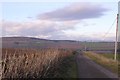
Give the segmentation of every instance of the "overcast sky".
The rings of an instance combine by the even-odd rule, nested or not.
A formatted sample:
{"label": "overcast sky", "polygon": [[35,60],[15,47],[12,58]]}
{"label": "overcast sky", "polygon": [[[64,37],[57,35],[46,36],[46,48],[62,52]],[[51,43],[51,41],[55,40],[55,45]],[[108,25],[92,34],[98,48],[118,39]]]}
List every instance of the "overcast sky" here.
{"label": "overcast sky", "polygon": [[[3,17],[2,29],[3,33],[2,36],[24,36],[41,38],[50,39],[70,40],[78,40],[83,41],[90,40],[101,40],[114,41],[115,39],[115,32],[116,24],[114,24],[111,28],[111,26],[115,19],[118,12],[118,1],[116,0],[103,0],[99,1],[89,0],[80,1],[80,0],[62,1],[56,1],[54,0],[50,2],[46,1],[37,1],[37,0],[33,2],[29,1],[30,2],[26,1],[27,2],[22,1],[16,2],[13,0],[13,2],[10,2],[6,0],[2,4],[2,19]],[[109,30],[109,34],[105,35]]]}

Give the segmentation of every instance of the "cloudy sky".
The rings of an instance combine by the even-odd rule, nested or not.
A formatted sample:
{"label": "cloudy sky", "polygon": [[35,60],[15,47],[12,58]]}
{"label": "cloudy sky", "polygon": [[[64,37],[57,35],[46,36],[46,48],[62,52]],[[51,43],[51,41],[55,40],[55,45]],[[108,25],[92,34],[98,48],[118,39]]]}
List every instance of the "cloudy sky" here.
{"label": "cloudy sky", "polygon": [[80,0],[62,1],[55,1],[48,2],[47,0],[43,1],[37,1],[37,0],[33,2],[29,1],[30,2],[26,1],[16,2],[13,0],[13,2],[10,2],[6,0],[2,3],[2,36],[24,36],[41,38],[50,39],[70,40],[78,40],[83,41],[90,40],[95,40],[114,41],[115,39],[115,32],[116,24],[113,24],[114,20],[115,22],[116,15],[118,12],[118,1],[112,0],[106,0],[96,1],[96,2],[93,0],[83,0],[85,1]]}

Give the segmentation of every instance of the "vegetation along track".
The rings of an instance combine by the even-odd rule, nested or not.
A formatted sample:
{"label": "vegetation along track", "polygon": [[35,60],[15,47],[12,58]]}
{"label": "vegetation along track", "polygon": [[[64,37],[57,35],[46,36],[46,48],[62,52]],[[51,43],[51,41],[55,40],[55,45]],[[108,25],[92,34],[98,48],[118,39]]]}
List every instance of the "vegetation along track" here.
{"label": "vegetation along track", "polygon": [[[74,62],[74,58],[73,51],[75,50],[65,49],[38,49],[40,50],[34,49],[15,49],[11,48],[13,49],[2,49],[2,76],[3,80],[5,78],[65,78],[76,77],[75,66]],[[73,74],[69,74],[69,72],[73,72]],[[73,75],[74,73],[74,76],[70,76]],[[71,71],[72,70],[74,71]]]}

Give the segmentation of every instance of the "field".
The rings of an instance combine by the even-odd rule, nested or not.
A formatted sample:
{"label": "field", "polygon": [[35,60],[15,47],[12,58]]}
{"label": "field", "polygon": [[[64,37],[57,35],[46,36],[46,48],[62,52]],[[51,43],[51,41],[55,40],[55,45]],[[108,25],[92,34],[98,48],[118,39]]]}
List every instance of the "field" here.
{"label": "field", "polygon": [[82,43],[80,45],[84,46],[83,49],[84,51],[86,47],[87,52],[88,51],[109,51],[113,52],[114,50],[114,42],[81,42]]}
{"label": "field", "polygon": [[[72,77],[76,77],[76,72],[74,72],[76,68],[75,69],[74,57],[73,59],[74,55],[73,52],[74,50],[57,49],[26,49],[11,49],[6,48],[2,49],[2,78],[61,78],[65,77],[67,78]],[[71,75],[65,72],[72,72],[74,76],[69,76]],[[74,71],[71,71],[72,70]]]}
{"label": "field", "polygon": [[42,39],[27,37],[3,37],[2,40],[2,47],[5,48],[29,48],[33,49],[34,48],[38,49],[45,48],[56,48],[71,49],[77,49],[86,50],[84,49],[91,51],[109,51],[113,52],[114,50],[114,42],[84,42],[80,41],[64,40],[52,40]]}

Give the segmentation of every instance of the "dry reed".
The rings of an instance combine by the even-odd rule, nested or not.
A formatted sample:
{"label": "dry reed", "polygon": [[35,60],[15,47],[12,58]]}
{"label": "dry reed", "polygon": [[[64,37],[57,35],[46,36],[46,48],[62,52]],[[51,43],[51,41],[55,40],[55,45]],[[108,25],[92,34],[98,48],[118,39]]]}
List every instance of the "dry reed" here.
{"label": "dry reed", "polygon": [[59,65],[64,58],[71,55],[72,54],[72,50],[53,49],[42,49],[38,50],[34,49],[2,49],[2,78],[49,78],[53,77],[51,78],[58,77],[56,76],[60,73],[59,72],[58,70],[60,66]]}

